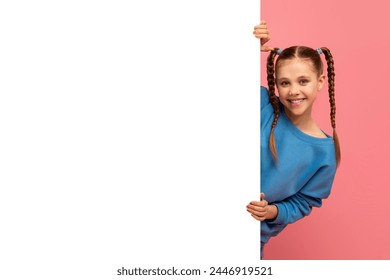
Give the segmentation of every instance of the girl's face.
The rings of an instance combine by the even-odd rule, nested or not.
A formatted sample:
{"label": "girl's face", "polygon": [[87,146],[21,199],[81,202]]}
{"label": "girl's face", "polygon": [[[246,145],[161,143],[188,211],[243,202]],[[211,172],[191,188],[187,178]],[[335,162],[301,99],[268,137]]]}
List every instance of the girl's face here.
{"label": "girl's face", "polygon": [[279,94],[279,98],[285,109],[287,116],[293,121],[306,120],[311,119],[311,114],[313,103],[316,97],[317,93],[323,86],[325,79],[325,75],[319,75],[314,69],[312,62],[309,60],[297,59],[294,59],[279,61],[276,70],[276,83]]}

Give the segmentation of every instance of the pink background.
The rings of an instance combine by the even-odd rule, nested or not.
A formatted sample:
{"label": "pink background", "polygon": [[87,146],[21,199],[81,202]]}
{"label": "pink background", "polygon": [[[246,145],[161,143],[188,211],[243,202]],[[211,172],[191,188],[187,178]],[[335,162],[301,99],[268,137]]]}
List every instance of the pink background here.
{"label": "pink background", "polygon": [[[341,143],[342,160],[336,176],[331,195],[320,209],[315,208],[311,215],[287,227],[281,234],[270,241],[265,250],[265,259],[390,259],[390,205],[389,201],[390,193],[389,177],[390,173],[390,145],[389,141],[390,103],[390,93],[389,58],[390,42],[388,1],[383,0],[359,1],[348,1],[330,0],[324,1],[302,0],[261,0],[261,18],[267,21],[271,34],[271,46],[284,48],[294,45],[305,45],[315,48],[326,46],[332,51],[335,60],[336,86],[336,124]],[[319,94],[314,110],[315,118],[323,129],[331,134],[327,88]],[[262,84],[266,86],[265,63],[267,54],[262,53]]]}

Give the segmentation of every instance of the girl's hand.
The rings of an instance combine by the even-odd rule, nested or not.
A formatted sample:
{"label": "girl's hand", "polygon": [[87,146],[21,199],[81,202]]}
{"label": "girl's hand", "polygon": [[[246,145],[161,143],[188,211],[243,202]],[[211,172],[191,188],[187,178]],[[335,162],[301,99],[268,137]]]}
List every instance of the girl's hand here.
{"label": "girl's hand", "polygon": [[267,26],[265,21],[261,21],[260,24],[255,26],[254,29],[253,34],[254,34],[256,38],[260,39],[261,45],[261,51],[265,51],[265,52],[273,50],[275,48],[268,46],[264,46],[269,40],[270,42],[270,35],[269,37],[270,32],[268,31]]}
{"label": "girl's hand", "polygon": [[252,214],[251,215],[253,218],[259,221],[263,221],[267,219],[274,219],[277,215],[277,207],[274,205],[268,205],[268,200],[267,202],[264,198],[264,193],[261,193],[260,197],[260,201],[254,201],[250,202],[247,206],[247,211]]}

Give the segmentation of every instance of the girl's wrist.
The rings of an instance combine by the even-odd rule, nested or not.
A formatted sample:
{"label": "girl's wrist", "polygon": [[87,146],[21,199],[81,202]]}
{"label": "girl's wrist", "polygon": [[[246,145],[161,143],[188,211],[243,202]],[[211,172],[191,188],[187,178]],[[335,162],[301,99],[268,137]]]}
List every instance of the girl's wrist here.
{"label": "girl's wrist", "polygon": [[268,211],[266,215],[266,220],[272,220],[276,218],[278,214],[278,209],[276,205],[271,204],[267,206],[269,207]]}

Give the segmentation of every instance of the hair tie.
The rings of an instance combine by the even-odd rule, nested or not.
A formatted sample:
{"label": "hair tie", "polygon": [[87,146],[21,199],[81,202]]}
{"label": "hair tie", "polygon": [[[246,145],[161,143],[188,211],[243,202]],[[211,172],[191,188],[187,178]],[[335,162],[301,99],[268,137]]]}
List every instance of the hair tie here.
{"label": "hair tie", "polygon": [[323,52],[321,48],[318,48],[317,51],[319,55],[323,54]]}
{"label": "hair tie", "polygon": [[284,50],[280,48],[277,50],[277,54],[280,55],[283,51]]}

